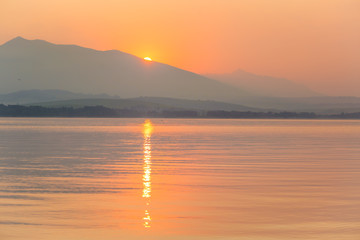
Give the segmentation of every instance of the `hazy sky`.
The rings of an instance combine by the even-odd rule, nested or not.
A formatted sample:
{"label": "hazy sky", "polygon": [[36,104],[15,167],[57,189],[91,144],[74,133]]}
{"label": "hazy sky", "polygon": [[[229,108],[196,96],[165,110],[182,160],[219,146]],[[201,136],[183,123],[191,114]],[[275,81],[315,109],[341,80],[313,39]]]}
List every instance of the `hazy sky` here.
{"label": "hazy sky", "polygon": [[19,35],[29,39],[43,39],[54,43],[75,44],[101,50],[116,49],[142,57],[149,56],[155,60],[198,73],[221,73],[234,71],[239,68],[252,73],[288,78],[305,84],[315,90],[334,95],[360,95],[360,0],[178,0],[5,0],[0,0],[0,44]]}

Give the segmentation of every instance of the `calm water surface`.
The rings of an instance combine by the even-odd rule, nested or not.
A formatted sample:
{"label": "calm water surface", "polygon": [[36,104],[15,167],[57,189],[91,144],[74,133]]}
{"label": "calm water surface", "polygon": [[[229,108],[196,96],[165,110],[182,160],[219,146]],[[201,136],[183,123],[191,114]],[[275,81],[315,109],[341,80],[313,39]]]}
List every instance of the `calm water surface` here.
{"label": "calm water surface", "polygon": [[152,119],[150,123],[144,119],[90,119],[0,118],[0,240],[22,239],[31,240],[51,239],[56,240],[182,239],[269,240],[301,239],[352,240],[360,239],[360,121],[298,120],[196,120]]}

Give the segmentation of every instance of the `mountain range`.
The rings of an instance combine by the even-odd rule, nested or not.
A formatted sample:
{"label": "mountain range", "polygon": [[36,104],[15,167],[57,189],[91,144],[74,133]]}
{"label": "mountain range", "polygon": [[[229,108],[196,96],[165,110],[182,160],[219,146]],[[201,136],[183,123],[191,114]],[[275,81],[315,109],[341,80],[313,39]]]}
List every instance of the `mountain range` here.
{"label": "mountain range", "polygon": [[241,97],[249,94],[239,89],[212,79],[158,62],[149,62],[135,56],[115,50],[105,51],[99,51],[72,45],[57,45],[41,40],[28,40],[18,37],[0,46],[0,78],[1,86],[0,93],[10,93],[15,91],[37,89],[42,90],[53,89],[64,90],[86,94],[104,94],[117,95],[123,98],[146,96],[157,97],[166,97],[207,100],[236,101]]}
{"label": "mountain range", "polygon": [[311,90],[300,84],[285,79],[256,75],[239,70],[230,74],[208,75],[204,76],[158,62],[150,62],[130,54],[114,50],[100,51],[73,45],[62,45],[54,44],[41,40],[27,40],[21,37],[17,37],[0,46],[0,103],[21,104],[55,102],[68,104],[67,100],[87,99],[87,103],[105,102],[98,99],[112,99],[117,102],[138,98],[137,101],[169,106],[173,108],[190,109],[192,105],[199,109],[223,110],[294,111],[310,111],[326,113],[351,112],[360,111],[360,98],[350,97],[334,97],[324,96]]}
{"label": "mountain range", "polygon": [[73,107],[77,108],[87,106],[102,106],[110,108],[123,109],[129,109],[145,111],[162,110],[202,110],[207,111],[211,110],[242,111],[265,111],[257,108],[252,108],[236,104],[214,101],[193,100],[157,97],[143,97],[123,99],[116,97],[112,97],[108,95],[97,95],[74,93],[62,90],[25,90],[8,94],[0,94],[0,103],[14,105],[42,106],[45,107]]}

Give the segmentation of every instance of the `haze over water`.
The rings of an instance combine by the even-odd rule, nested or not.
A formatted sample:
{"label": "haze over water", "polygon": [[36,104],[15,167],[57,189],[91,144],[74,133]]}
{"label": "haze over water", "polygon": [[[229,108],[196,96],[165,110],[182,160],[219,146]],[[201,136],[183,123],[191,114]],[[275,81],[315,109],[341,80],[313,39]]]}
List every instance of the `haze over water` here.
{"label": "haze over water", "polygon": [[349,240],[360,239],[360,121],[300,120],[205,120],[163,119],[90,119],[0,118],[0,240],[25,239],[109,240],[118,239],[255,239],[267,240],[304,239]]}

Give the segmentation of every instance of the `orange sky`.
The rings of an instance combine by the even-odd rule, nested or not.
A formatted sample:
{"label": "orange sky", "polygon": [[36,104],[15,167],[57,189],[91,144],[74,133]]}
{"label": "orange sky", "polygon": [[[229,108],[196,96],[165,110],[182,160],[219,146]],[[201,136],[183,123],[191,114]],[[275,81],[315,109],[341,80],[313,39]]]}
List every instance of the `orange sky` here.
{"label": "orange sky", "polygon": [[19,35],[29,39],[43,39],[54,43],[75,44],[101,50],[116,49],[142,57],[149,56],[154,60],[199,73],[221,73],[234,71],[239,68],[252,73],[288,78],[305,84],[315,90],[334,95],[360,95],[360,0],[183,0],[179,1],[165,0],[11,0],[0,0],[0,44]]}

